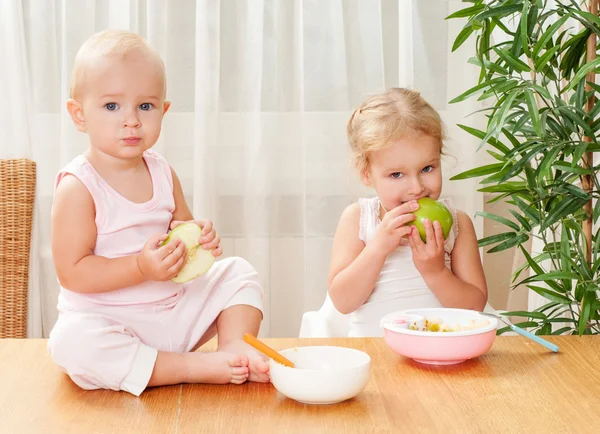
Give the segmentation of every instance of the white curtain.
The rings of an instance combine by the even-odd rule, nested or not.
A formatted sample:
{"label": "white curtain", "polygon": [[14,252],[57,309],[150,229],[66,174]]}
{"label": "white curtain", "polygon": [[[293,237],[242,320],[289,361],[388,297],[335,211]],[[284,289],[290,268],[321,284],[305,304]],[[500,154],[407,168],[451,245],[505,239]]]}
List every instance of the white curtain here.
{"label": "white curtain", "polygon": [[[180,176],[187,199],[196,216],[213,219],[222,238],[225,255],[243,256],[258,268],[266,293],[266,315],[260,334],[264,336],[297,336],[302,312],[320,307],[326,292],[326,280],[333,234],[341,211],[358,196],[374,194],[359,184],[350,162],[344,127],[351,111],[365,96],[396,85],[417,88],[441,112],[450,132],[445,178],[476,165],[475,141],[455,127],[456,123],[478,124],[464,116],[478,108],[473,101],[449,107],[445,102],[476,83],[477,69],[465,63],[474,50],[469,43],[450,56],[452,41],[464,23],[443,20],[451,12],[465,6],[458,0],[145,0],[0,0],[1,74],[0,158],[29,157],[38,163],[38,178],[30,286],[29,336],[47,336],[55,321],[58,289],[49,246],[50,220],[54,178],[58,170],[86,148],[86,136],[76,131],[66,113],[65,106],[74,56],[82,43],[95,32],[108,28],[130,29],[146,37],[165,59],[168,77],[168,97],[172,104],[156,149],[166,157]],[[483,206],[474,181],[445,182],[444,194],[453,196],[460,207],[472,215]],[[477,228],[481,235],[481,221],[476,221]]]}

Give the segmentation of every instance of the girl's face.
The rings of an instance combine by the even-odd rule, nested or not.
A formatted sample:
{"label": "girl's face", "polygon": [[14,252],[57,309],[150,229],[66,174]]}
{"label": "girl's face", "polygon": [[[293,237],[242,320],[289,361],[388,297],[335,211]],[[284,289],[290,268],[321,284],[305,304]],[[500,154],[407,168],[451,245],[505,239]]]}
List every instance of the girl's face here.
{"label": "girl's face", "polygon": [[369,154],[369,165],[363,176],[363,181],[368,185],[374,188],[384,208],[389,211],[405,202],[427,197],[437,200],[441,193],[442,186],[441,153],[440,144],[438,140],[430,136],[421,134],[413,134],[397,141],[390,147]]}

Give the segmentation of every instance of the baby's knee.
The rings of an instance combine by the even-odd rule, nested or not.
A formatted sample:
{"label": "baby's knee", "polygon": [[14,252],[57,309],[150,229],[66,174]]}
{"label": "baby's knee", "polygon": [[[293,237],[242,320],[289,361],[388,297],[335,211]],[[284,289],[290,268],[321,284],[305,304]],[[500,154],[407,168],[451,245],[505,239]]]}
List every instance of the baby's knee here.
{"label": "baby's knee", "polygon": [[77,365],[83,363],[85,358],[90,352],[86,351],[86,347],[89,343],[89,339],[86,335],[88,331],[81,319],[74,316],[64,316],[60,317],[50,334],[48,344],[48,349],[56,364],[66,370],[72,365]]}
{"label": "baby's knee", "polygon": [[85,389],[94,389],[101,388],[119,390],[119,383],[128,371],[131,360],[139,343],[137,339],[127,333],[123,325],[117,324],[108,319],[92,315],[78,314],[68,314],[60,317],[51,333],[48,344],[48,349],[55,363],[64,370],[77,385]]}

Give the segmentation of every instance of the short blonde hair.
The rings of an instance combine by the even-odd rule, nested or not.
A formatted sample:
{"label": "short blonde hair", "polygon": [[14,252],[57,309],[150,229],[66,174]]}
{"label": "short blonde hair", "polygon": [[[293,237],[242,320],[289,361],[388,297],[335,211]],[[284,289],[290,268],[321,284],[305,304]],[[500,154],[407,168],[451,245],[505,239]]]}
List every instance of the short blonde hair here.
{"label": "short blonde hair", "polygon": [[[95,34],[84,43],[79,50],[75,58],[70,87],[70,98],[76,98],[81,84],[84,80],[84,76],[90,60],[99,57],[115,57],[123,59],[130,53],[141,53],[150,57],[157,61],[162,69],[164,74],[165,68],[163,60],[158,53],[146,40],[136,33],[122,30],[114,30],[108,29]],[[165,79],[165,96],[166,94],[166,77]]]}
{"label": "short blonde hair", "polygon": [[416,133],[428,135],[439,141],[441,153],[444,146],[443,142],[445,138],[445,127],[437,111],[421,97],[420,93],[412,90],[401,88],[392,88],[383,93],[372,96],[365,101],[353,112],[347,125],[347,134],[353,154],[356,167],[361,173],[369,168],[369,153],[383,149],[391,145],[396,141]]}

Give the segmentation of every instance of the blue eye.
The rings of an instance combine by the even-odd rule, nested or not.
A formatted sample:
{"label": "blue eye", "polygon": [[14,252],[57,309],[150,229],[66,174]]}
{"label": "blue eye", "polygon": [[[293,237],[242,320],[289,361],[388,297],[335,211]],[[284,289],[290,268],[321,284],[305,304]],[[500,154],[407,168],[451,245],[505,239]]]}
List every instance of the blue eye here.
{"label": "blue eye", "polygon": [[119,106],[115,103],[108,103],[104,106],[107,110],[111,111],[115,111],[118,107]]}
{"label": "blue eye", "polygon": [[403,175],[403,174],[399,172],[395,172],[390,175],[390,176],[395,179],[398,179],[402,177]]}
{"label": "blue eye", "polygon": [[143,103],[140,105],[140,109],[144,111],[148,111],[153,107],[151,103]]}
{"label": "blue eye", "polygon": [[424,173],[428,173],[432,171],[434,169],[433,166],[427,166],[421,171]]}

